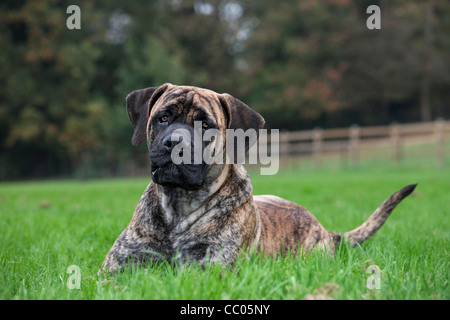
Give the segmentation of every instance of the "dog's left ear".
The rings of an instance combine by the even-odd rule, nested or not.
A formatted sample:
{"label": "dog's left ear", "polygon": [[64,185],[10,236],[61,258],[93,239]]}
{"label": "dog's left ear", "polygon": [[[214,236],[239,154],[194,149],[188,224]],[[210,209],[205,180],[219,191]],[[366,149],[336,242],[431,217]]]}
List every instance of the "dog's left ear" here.
{"label": "dog's left ear", "polygon": [[126,98],[126,106],[128,115],[130,120],[134,127],[134,132],[131,140],[133,145],[136,146],[140,144],[146,140],[146,134],[147,124],[151,108],[150,105],[153,105],[156,101],[167,88],[170,84],[165,84],[158,87],[151,87],[143,89],[132,91]]}
{"label": "dog's left ear", "polygon": [[259,129],[262,129],[264,127],[265,121],[263,117],[244,103],[238,99],[230,95],[225,93],[219,95],[219,100],[225,110],[225,113],[228,119],[228,129],[242,129],[245,131],[249,129],[255,129],[259,134]]}
{"label": "dog's left ear", "polygon": [[[227,129],[232,129],[234,130],[241,129],[246,132],[247,130],[252,129],[256,131],[256,137],[259,138],[259,129],[262,129],[264,127],[265,121],[263,117],[258,113],[241,101],[228,94],[221,94],[218,95],[220,103],[224,109],[227,118],[228,124]],[[245,154],[249,150],[256,141],[251,141],[246,139],[245,144]],[[234,160],[239,159],[237,152],[238,148],[236,135],[235,137],[234,149]],[[233,152],[231,149],[230,152]]]}

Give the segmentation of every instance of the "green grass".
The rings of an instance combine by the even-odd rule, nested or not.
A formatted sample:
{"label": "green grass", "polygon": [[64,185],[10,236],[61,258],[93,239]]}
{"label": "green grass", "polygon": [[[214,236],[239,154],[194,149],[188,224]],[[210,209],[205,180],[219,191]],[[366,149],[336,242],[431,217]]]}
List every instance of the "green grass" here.
{"label": "green grass", "polygon": [[[349,231],[364,222],[377,206],[393,192],[410,183],[419,183],[415,193],[403,201],[375,236],[360,247],[352,249],[343,244],[334,259],[316,252],[304,257],[267,258],[242,256],[232,271],[216,265],[207,266],[205,271],[194,265],[178,269],[163,265],[126,271],[105,281],[95,275],[106,254],[117,237],[131,219],[134,208],[147,184],[149,179],[128,179],[7,183],[0,184],[0,299],[300,299],[321,298],[344,299],[449,299],[449,212],[450,170],[401,168],[396,170],[376,167],[357,170],[283,171],[274,176],[260,176],[252,173],[255,194],[274,194],[302,205],[311,211],[328,230],[339,232]],[[81,273],[81,289],[69,289],[67,283],[71,274],[66,271],[70,265],[79,266]],[[380,272],[380,290],[368,289],[366,285],[371,274],[367,271],[370,265],[378,265]]]}

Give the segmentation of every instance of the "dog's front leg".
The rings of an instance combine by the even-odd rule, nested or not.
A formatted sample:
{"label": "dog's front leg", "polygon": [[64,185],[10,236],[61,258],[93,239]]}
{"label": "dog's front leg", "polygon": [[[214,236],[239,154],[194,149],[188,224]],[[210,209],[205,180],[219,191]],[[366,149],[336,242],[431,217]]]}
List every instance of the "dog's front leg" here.
{"label": "dog's front leg", "polygon": [[151,237],[146,236],[142,236],[141,232],[132,225],[129,225],[122,233],[115,242],[106,257],[99,272],[97,273],[115,273],[123,270],[124,267],[153,262],[165,261],[170,260],[170,256],[168,257],[164,244]]}

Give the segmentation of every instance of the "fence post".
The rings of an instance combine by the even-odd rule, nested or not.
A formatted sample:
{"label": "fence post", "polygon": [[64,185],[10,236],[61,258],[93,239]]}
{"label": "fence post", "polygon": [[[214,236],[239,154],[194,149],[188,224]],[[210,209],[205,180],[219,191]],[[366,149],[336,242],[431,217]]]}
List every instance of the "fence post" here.
{"label": "fence post", "polygon": [[313,159],[314,165],[317,169],[321,167],[321,159],[322,139],[322,132],[321,128],[318,127],[313,130],[312,138],[313,142]]}
{"label": "fence post", "polygon": [[356,124],[354,124],[350,126],[350,130],[349,151],[349,155],[351,166],[356,167],[358,166],[359,160],[359,150],[360,130],[360,126]]}
{"label": "fence post", "polygon": [[401,158],[401,151],[400,130],[400,125],[397,123],[392,123],[391,126],[390,132],[390,136],[392,148],[392,158],[393,164],[396,168],[398,166]]}
{"label": "fence post", "polygon": [[435,134],[436,152],[436,166],[440,168],[444,166],[444,121],[442,118],[438,118],[435,120],[434,127]]}
{"label": "fence post", "polygon": [[289,142],[289,135],[290,133],[286,131],[281,131],[279,137],[279,161],[281,161],[285,164],[290,165],[291,158]]}

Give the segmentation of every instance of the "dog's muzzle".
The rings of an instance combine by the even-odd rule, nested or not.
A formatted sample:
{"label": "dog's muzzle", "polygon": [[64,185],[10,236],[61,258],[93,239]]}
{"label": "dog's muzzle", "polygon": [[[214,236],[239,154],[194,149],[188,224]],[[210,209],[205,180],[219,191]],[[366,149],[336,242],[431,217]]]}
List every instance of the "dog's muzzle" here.
{"label": "dog's muzzle", "polygon": [[[150,151],[151,173],[152,179],[156,184],[180,187],[189,190],[199,189],[204,181],[209,167],[203,160],[199,164],[194,163],[195,156],[194,133],[193,127],[181,124],[173,124],[157,136],[151,146]],[[180,162],[180,158],[182,158],[185,152],[190,152],[190,162]],[[199,153],[203,152],[204,146],[203,140]]]}

